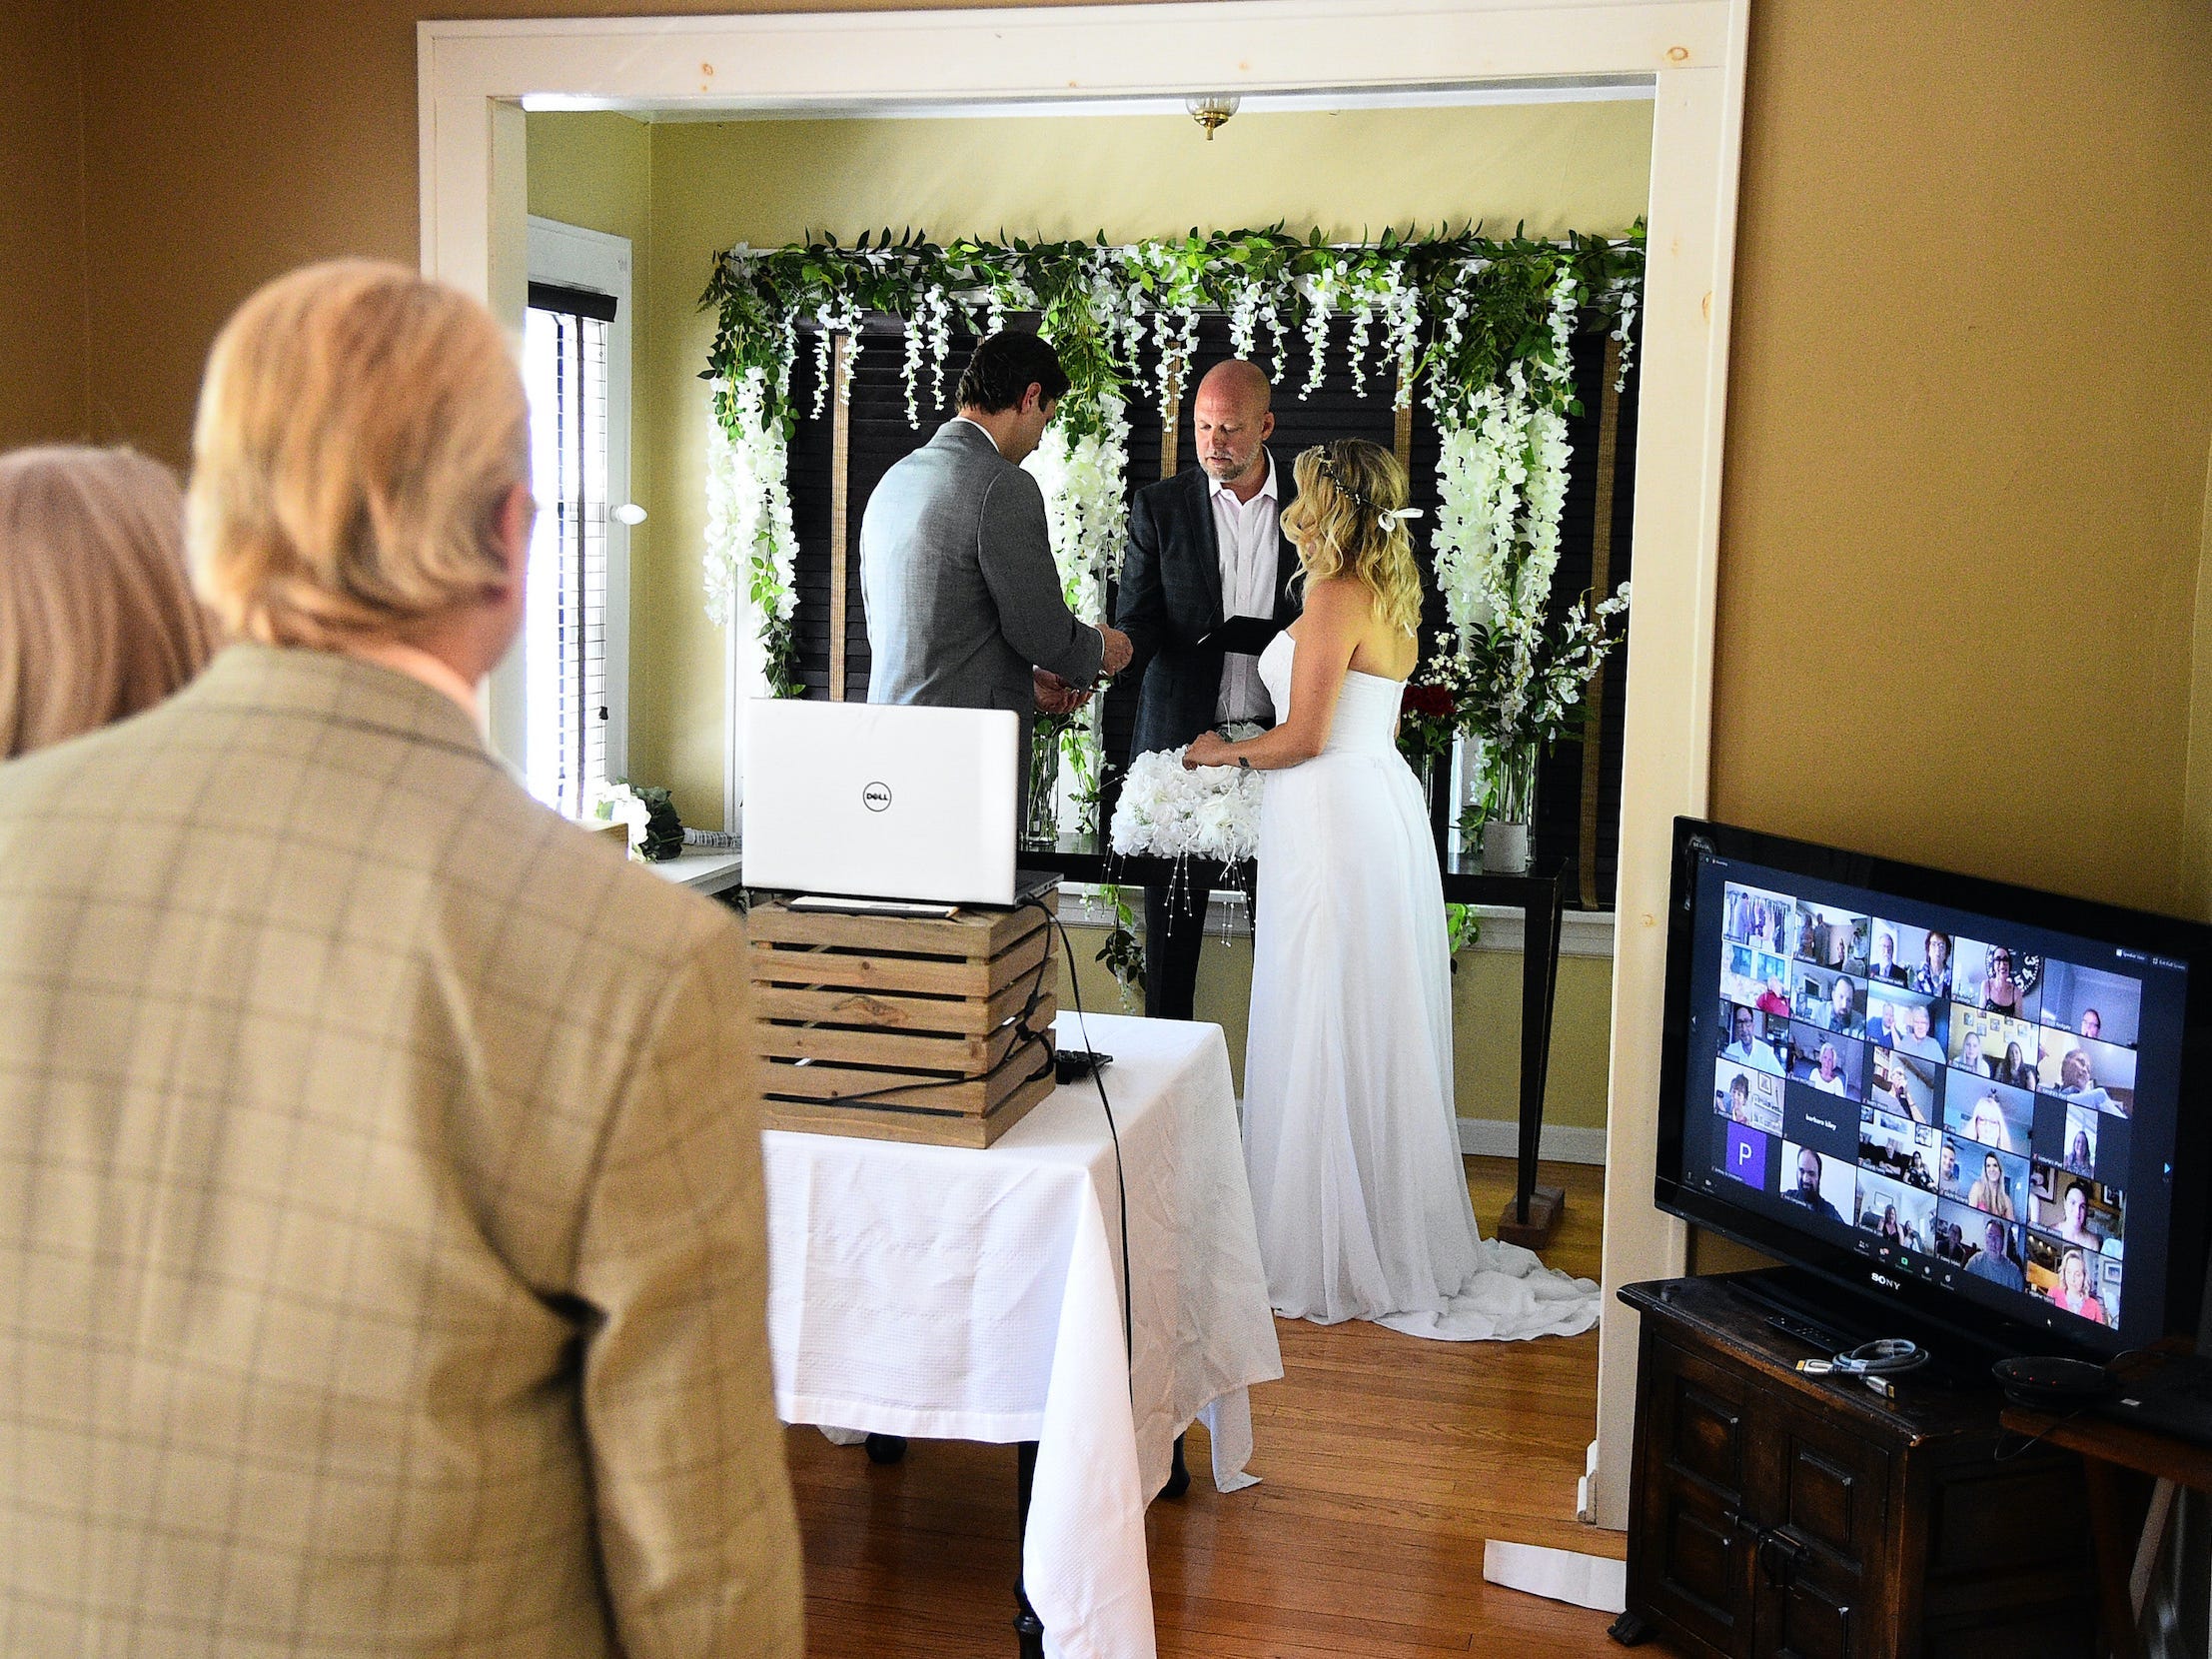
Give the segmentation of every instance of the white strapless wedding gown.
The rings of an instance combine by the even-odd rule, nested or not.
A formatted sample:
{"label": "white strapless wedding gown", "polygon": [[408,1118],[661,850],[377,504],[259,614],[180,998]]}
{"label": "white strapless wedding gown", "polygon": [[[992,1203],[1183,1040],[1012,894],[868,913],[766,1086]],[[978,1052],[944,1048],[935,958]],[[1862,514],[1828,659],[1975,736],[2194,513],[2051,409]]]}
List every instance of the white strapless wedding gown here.
{"label": "white strapless wedding gown", "polygon": [[[1508,1340],[1585,1331],[1598,1320],[1598,1286],[1546,1269],[1528,1249],[1481,1239],[1464,1175],[1454,1098],[1450,951],[1440,872],[1420,786],[1394,746],[1403,682],[1349,672],[1323,753],[1307,763],[1267,774],[1263,801],[1244,1114],[1245,1156],[1272,1304],[1282,1314],[1328,1323],[1363,1317],[1413,1335],[1455,1340]],[[1270,644],[1258,667],[1276,708],[1289,718],[1295,644],[1286,633]]]}

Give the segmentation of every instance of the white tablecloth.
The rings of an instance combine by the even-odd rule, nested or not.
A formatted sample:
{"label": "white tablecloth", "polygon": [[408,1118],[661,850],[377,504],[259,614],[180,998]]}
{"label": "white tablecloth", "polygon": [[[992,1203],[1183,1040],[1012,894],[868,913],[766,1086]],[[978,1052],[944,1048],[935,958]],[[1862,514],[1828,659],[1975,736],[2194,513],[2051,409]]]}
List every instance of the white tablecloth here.
{"label": "white tablecloth", "polygon": [[1113,1054],[1104,1074],[1127,1170],[1135,1367],[1125,1359],[1115,1150],[1092,1083],[1061,1086],[986,1152],[777,1131],[764,1135],[771,1266],[769,1319],[779,1411],[785,1420],[915,1437],[1039,1443],[1031,1508],[1023,1549],[1024,1585],[1052,1653],[1074,1659],[1135,1659],[1155,1653],[1143,1510],[1170,1474],[1173,1438],[1204,1413],[1214,1434],[1216,1485],[1233,1490],[1251,1449],[1248,1385],[1282,1375],[1241,1153],[1226,1046],[1218,1026],[1092,1014],[1084,1031],[1063,1011],[1059,1043]]}

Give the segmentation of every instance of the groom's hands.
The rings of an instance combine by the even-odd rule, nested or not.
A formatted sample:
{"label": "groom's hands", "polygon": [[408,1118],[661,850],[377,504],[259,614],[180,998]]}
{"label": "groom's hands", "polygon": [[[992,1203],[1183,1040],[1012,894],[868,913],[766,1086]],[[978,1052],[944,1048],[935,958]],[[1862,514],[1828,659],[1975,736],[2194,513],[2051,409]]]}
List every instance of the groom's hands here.
{"label": "groom's hands", "polygon": [[1064,716],[1078,711],[1090,700],[1091,694],[1088,690],[1071,684],[1042,669],[1033,669],[1034,704],[1038,712],[1053,717]]}

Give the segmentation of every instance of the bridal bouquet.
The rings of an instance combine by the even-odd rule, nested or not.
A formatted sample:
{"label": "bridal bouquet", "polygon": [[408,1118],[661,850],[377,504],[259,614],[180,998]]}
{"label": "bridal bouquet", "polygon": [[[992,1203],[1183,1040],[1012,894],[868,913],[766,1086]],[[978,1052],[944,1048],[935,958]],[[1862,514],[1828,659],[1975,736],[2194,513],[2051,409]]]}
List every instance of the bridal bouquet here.
{"label": "bridal bouquet", "polygon": [[[1258,845],[1262,781],[1258,774],[1235,767],[1208,767],[1185,771],[1182,748],[1142,754],[1130,764],[1110,826],[1114,852],[1178,857],[1195,856],[1235,863],[1254,857]],[[1233,741],[1252,734],[1256,728],[1230,731]]]}

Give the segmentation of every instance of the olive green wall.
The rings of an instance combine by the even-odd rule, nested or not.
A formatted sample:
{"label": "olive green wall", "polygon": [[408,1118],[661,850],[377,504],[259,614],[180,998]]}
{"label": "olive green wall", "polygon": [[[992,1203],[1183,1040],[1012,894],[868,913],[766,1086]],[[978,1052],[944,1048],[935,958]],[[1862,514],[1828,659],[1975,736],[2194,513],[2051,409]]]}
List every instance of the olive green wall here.
{"label": "olive green wall", "polygon": [[[1499,1121],[1515,1120],[1518,1109],[1522,956],[1517,951],[1477,948],[1460,953],[1454,978],[1455,1072],[1458,1111],[1461,1117]],[[1606,1122],[1612,964],[1610,956],[1562,957],[1546,1091],[1546,1128],[1602,1130]],[[1199,1019],[1222,1024],[1241,1093],[1251,979],[1250,938],[1222,939],[1217,932],[1204,943],[1194,1012]],[[1083,1004],[1090,1011],[1124,1012],[1117,983],[1094,958],[1105,935],[1100,927],[1069,927]]]}
{"label": "olive green wall", "polygon": [[[650,224],[653,274],[640,288],[639,318],[651,344],[638,355],[634,453],[649,456],[647,483],[634,491],[655,533],[643,557],[632,543],[630,754],[632,777],[669,786],[685,823],[718,824],[722,798],[724,636],[705,621],[701,596],[705,398],[698,380],[714,325],[696,306],[716,252],[738,243],[777,246],[826,229],[849,241],[866,229],[921,227],[941,241],[962,234],[1134,238],[1282,220],[1350,240],[1392,224],[1480,221],[1542,233],[1623,230],[1644,212],[1650,167],[1650,103],[1631,101],[1393,111],[1238,115],[1210,142],[1186,116],[640,123],[608,115],[535,114],[529,118],[531,211],[608,230],[616,221]],[[628,163],[643,144],[644,168]]]}
{"label": "olive green wall", "polygon": [[[1153,117],[646,124],[607,113],[529,116],[531,212],[631,238],[638,255],[633,494],[650,515],[631,551],[631,777],[672,786],[685,823],[717,825],[722,798],[723,636],[704,619],[699,570],[706,409],[699,379],[713,327],[695,304],[715,252],[738,242],[775,246],[826,228],[848,241],[864,230],[920,226],[940,240],[964,233],[1133,238],[1283,220],[1349,241],[1392,224],[1477,220],[1539,234],[1624,230],[1643,213],[1650,167],[1650,103],[1633,101],[1329,114],[1240,114],[1210,143],[1183,115]],[[1461,1114],[1511,1119],[1518,1089],[1520,956],[1479,950],[1463,954],[1454,987]],[[1563,968],[1546,1120],[1593,1130],[1605,1124],[1611,960],[1569,957]],[[1251,970],[1248,941],[1207,942],[1197,1013],[1224,1026],[1240,1081]],[[1090,1006],[1119,1007],[1118,991],[1076,931]]]}
{"label": "olive green wall", "polygon": [[[635,782],[660,783],[665,775],[668,736],[675,726],[667,680],[668,652],[657,642],[685,624],[672,613],[676,597],[662,565],[681,562],[680,544],[664,533],[663,482],[657,447],[644,439],[650,428],[648,412],[660,395],[650,378],[660,360],[654,352],[654,227],[651,209],[652,128],[626,116],[606,112],[530,118],[528,211],[533,215],[624,238],[631,242],[632,437],[630,459],[630,498],[647,509],[647,519],[629,530],[630,607],[628,775]],[[694,802],[678,805],[685,822],[704,828],[719,824],[720,788],[718,777],[710,793],[711,809],[701,817]],[[642,756],[636,735],[648,734]]]}

